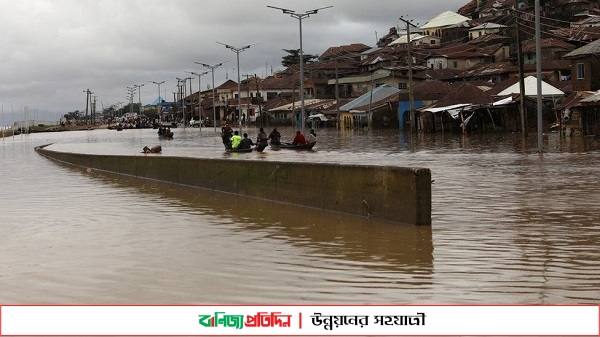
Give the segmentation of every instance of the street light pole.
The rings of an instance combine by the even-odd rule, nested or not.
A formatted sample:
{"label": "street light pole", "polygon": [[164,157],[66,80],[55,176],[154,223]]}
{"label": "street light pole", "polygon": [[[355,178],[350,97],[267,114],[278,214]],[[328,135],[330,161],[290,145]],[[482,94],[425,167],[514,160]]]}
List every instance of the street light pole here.
{"label": "street light pole", "polygon": [[[192,93],[192,83],[193,77],[188,77],[184,79],[184,96],[183,103],[185,107],[186,88],[185,87],[188,79],[190,82],[190,96]],[[190,121],[193,117],[193,111],[191,111],[190,114]],[[186,127],[185,122],[186,124],[186,119],[184,115],[184,128]]]}
{"label": "street light pole", "polygon": [[134,87],[138,88],[138,99],[139,105],[138,110],[140,117],[141,115],[141,87],[145,85],[146,84],[142,84],[138,85],[134,85]]}
{"label": "street light pole", "polygon": [[192,72],[188,72],[188,73],[198,76],[198,84],[199,88],[198,97],[198,101],[199,119],[199,129],[201,132],[202,124],[202,115],[201,96],[201,76],[202,76],[209,73],[209,71],[205,71],[207,72],[200,73]]}
{"label": "street light pole", "polygon": [[178,82],[178,86],[179,88],[179,83],[183,82],[183,87],[182,85],[181,90],[182,110],[182,117],[184,128],[185,130],[186,126],[185,109],[185,108],[186,84],[188,79],[190,80],[194,78],[186,77],[188,78],[182,78],[184,79],[177,78]]}
{"label": "street light pole", "polygon": [[130,107],[130,114],[129,118],[132,118],[133,116],[133,102],[134,94],[136,89],[135,86],[133,87],[127,87],[128,91],[129,91]]}
{"label": "street light pole", "polygon": [[258,44],[256,43],[251,44],[241,47],[236,47],[219,42],[215,42],[223,45],[227,48],[231,50],[236,53],[237,57],[237,61],[238,93],[238,117],[239,129],[239,133],[242,134],[242,129],[241,108],[241,82],[240,75],[239,56],[240,52],[241,52],[249,48],[253,45]]}
{"label": "street light pole", "polygon": [[157,112],[159,120],[159,122],[163,123],[162,122],[162,101],[160,94],[160,85],[166,82],[164,81],[159,82],[153,81],[148,81],[155,84],[158,86],[158,97]]}
{"label": "street light pole", "polygon": [[318,10],[326,9],[334,6],[328,6],[307,11],[302,14],[297,13],[293,10],[291,10],[273,6],[268,6],[266,7],[281,10],[285,14],[289,14],[292,18],[296,18],[299,22],[300,42],[299,60],[300,84],[301,115],[302,133],[304,133],[305,106],[304,101],[304,75],[303,62],[302,27],[302,20],[308,17],[313,14],[317,14]]}
{"label": "street light pole", "polygon": [[215,95],[214,72],[214,68],[215,69],[224,64],[226,62],[222,62],[211,66],[207,64],[198,62],[193,62],[200,65],[201,65],[210,69],[212,73],[212,92],[213,118],[213,122],[215,134],[217,132],[216,127],[216,114]]}

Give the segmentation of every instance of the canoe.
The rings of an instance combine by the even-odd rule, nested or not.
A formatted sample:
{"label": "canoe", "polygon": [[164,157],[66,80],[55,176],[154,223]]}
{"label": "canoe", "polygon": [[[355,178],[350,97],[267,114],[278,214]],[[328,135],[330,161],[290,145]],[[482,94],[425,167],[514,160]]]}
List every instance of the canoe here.
{"label": "canoe", "polygon": [[314,143],[308,143],[300,145],[293,145],[290,143],[282,143],[277,145],[272,143],[270,145],[272,148],[277,149],[283,149],[304,150],[309,150],[313,148],[315,146],[316,142],[312,142]]}
{"label": "canoe", "polygon": [[234,149],[230,148],[226,148],[225,151],[228,152],[244,153],[248,152],[252,152],[253,150],[253,148],[240,149],[238,148]]}

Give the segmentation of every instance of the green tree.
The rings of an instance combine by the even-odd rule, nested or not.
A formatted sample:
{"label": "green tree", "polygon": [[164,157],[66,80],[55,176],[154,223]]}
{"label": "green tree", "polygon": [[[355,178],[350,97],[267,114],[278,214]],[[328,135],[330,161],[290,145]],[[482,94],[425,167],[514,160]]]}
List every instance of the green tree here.
{"label": "green tree", "polygon": [[[292,65],[299,64],[300,54],[300,49],[283,49],[288,55],[283,56],[282,59],[282,64],[284,67],[288,67]],[[307,54],[303,54],[303,63],[305,64],[310,62],[313,60],[318,58],[318,55]]]}
{"label": "green tree", "polygon": [[73,120],[77,120],[81,118],[83,114],[83,113],[78,110],[70,112],[69,112],[63,115],[65,116],[62,116],[66,119]]}

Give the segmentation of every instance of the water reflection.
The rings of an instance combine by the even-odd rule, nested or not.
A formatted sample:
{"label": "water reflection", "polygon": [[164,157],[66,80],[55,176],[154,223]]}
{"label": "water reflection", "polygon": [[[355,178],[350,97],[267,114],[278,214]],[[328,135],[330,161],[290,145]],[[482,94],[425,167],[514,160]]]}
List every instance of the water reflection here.
{"label": "water reflection", "polygon": [[[270,201],[153,181],[134,179],[104,172],[95,172],[90,177],[100,180],[102,184],[113,184],[157,197],[164,203],[171,204],[175,203],[185,211],[225,218],[239,225],[234,231],[247,234],[249,230],[259,232],[262,236],[279,241],[277,244],[287,245],[291,244],[310,249],[325,259],[353,261],[358,266],[390,271],[405,270],[409,272],[425,274],[431,272],[433,265],[433,248],[431,227],[425,226],[421,227],[405,225],[381,220],[355,216],[293,205],[275,203]],[[65,168],[83,171],[64,164]]]}

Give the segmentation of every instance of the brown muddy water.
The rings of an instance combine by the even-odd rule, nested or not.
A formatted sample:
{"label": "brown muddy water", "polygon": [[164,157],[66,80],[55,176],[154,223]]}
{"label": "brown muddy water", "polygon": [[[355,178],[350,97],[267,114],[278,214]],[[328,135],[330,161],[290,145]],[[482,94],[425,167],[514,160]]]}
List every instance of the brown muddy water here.
{"label": "brown muddy water", "polygon": [[[549,304],[596,303],[600,300],[600,144],[596,139],[562,139],[553,133],[546,137],[546,153],[538,154],[535,134],[524,140],[516,134],[406,136],[393,131],[357,131],[317,130],[319,142],[312,152],[266,151],[262,153],[226,154],[214,129],[179,129],[172,140],[159,140],[154,130],[101,130],[23,135],[0,140],[0,304],[61,303],[253,304],[393,303],[397,304],[522,303]],[[34,146],[51,143],[51,150],[138,155],[144,146],[162,145],[164,155],[250,160],[304,161],[427,167],[432,170],[432,227],[418,227],[389,223],[173,185],[135,179],[61,165],[34,153]],[[283,129],[283,135],[291,139],[293,129]],[[244,129],[255,139],[256,128]]]}

